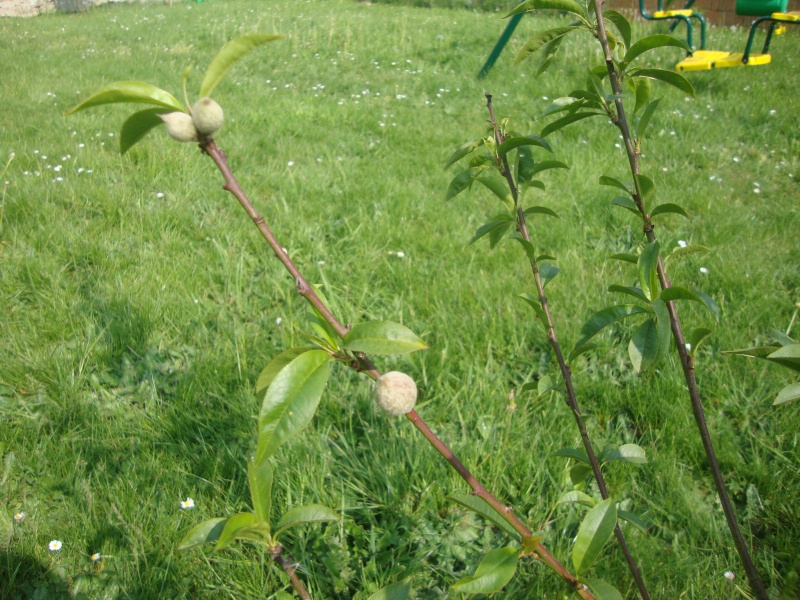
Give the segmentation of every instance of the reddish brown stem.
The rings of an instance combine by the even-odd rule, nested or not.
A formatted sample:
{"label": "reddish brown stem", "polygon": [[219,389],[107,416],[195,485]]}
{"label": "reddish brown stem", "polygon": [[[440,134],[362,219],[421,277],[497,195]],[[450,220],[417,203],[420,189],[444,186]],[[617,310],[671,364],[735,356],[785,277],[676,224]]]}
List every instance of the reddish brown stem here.
{"label": "reddish brown stem", "polygon": [[[349,330],[339,322],[307,282],[269,228],[263,216],[257,212],[238,183],[228,164],[226,155],[215,143],[212,139],[208,138],[200,142],[201,150],[210,156],[222,174],[225,182],[223,187],[237,199],[268,243],[277,257],[293,277],[298,292],[319,311],[322,316],[336,331],[343,339]],[[432,431],[416,411],[412,410],[406,416],[424,436],[470,486],[475,494],[491,505],[522,537],[530,536],[530,532],[520,520],[512,513],[512,509],[499,502],[470,472],[444,443]],[[541,561],[555,571],[583,600],[595,600],[590,590],[576,578],[547,551],[538,541],[534,553]],[[358,370],[363,372],[373,379],[377,379],[382,375],[366,355],[358,352],[356,355],[360,363]]]}
{"label": "reddish brown stem", "polygon": [[278,544],[269,549],[271,557],[287,574],[293,587],[303,600],[312,600],[310,595],[296,573],[295,568],[295,564],[284,555],[282,546]]}
{"label": "reddish brown stem", "polygon": [[[585,426],[571,379],[571,370],[564,359],[536,259],[531,259],[530,264],[542,309],[546,318],[547,336],[556,357],[566,387],[565,400],[573,415],[586,453],[601,495],[604,500],[610,498],[601,468]],[[638,589],[642,600],[650,600],[641,572],[630,551],[621,528],[616,524],[614,532]],[[527,242],[531,241],[523,209],[518,203],[518,191],[509,166],[507,155],[504,155],[501,164],[503,174],[508,184],[517,209],[517,229]],[[486,93],[487,107],[498,147],[505,139],[497,126],[492,104],[492,96]]]}
{"label": "reddish brown stem", "polygon": [[[707,425],[702,402],[696,380],[693,361],[686,348],[680,321],[674,301],[666,302],[670,318],[670,324],[684,374],[690,398],[693,413],[712,473],[713,478],[728,526],[749,581],[752,593],[760,600],[768,600],[767,592],[751,558],[749,550],[741,532],[735,514],[714,449]],[[615,100],[616,116],[614,122],[622,134],[634,183],[635,191],[634,199],[644,222],[644,232],[649,242],[655,241],[656,237],[650,219],[642,202],[642,198],[637,177],[639,173],[639,152],[630,133],[623,102],[619,75],[613,60],[603,17],[603,8],[604,0],[596,0],[595,5],[595,13],[597,24],[597,37],[601,44],[613,92],[617,96]],[[659,258],[658,265],[658,274],[662,287],[666,290],[671,285],[662,262]]]}

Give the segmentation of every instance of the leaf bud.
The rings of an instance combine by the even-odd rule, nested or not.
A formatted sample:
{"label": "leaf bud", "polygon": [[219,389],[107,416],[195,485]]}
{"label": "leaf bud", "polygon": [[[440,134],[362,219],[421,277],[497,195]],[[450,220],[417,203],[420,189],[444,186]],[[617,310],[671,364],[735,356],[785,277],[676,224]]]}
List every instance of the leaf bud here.
{"label": "leaf bud", "polygon": [[191,117],[187,114],[183,112],[173,112],[159,115],[164,122],[168,134],[174,139],[180,142],[185,142],[198,141],[197,131]]}
{"label": "leaf bud", "polygon": [[192,109],[192,118],[196,129],[202,135],[211,135],[221,128],[224,120],[224,116],[222,108],[213,100],[207,97],[204,97],[197,101]]}
{"label": "leaf bud", "polygon": [[390,414],[395,416],[405,414],[413,410],[417,397],[417,386],[411,377],[401,372],[394,371],[383,374],[375,383],[375,400],[381,408]]}

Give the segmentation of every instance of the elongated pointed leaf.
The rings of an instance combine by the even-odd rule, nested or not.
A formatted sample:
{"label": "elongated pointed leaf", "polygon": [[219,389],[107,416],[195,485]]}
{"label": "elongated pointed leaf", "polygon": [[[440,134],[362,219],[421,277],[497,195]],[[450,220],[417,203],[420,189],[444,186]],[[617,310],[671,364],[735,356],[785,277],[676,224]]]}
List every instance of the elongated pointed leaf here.
{"label": "elongated pointed leaf", "polygon": [[642,314],[649,312],[646,308],[631,304],[622,304],[605,308],[591,316],[581,329],[582,337],[576,345],[570,357],[590,339],[609,325],[615,322],[633,315]]}
{"label": "elongated pointed leaf", "polygon": [[652,199],[655,193],[656,188],[652,179],[644,175],[636,174],[635,176],[643,205],[647,205]]}
{"label": "elongated pointed leaf", "polygon": [[603,116],[603,113],[597,112],[577,112],[579,113],[569,114],[554,121],[545,126],[540,133],[542,137],[544,137],[568,125],[584,119],[596,116]]}
{"label": "elongated pointed leaf", "polygon": [[782,389],[773,403],[773,405],[778,405],[793,401],[800,399],[800,383],[795,383],[787,386]]}
{"label": "elongated pointed leaf", "polygon": [[405,579],[391,584],[382,588],[370,596],[368,600],[407,600],[410,590],[410,579]]}
{"label": "elongated pointed leaf", "polygon": [[596,560],[606,542],[613,533],[616,522],[616,505],[612,498],[608,498],[590,510],[580,525],[572,553],[573,564],[577,575],[586,571]]}
{"label": "elongated pointed leaf", "polygon": [[485,173],[475,179],[478,181],[498,197],[510,211],[514,208],[514,201],[507,181],[495,173],[489,174]]}
{"label": "elongated pointed leaf", "polygon": [[569,112],[574,112],[580,108],[584,107],[586,105],[585,101],[573,96],[566,96],[554,99],[552,103],[545,108],[541,118],[560,112],[568,111]]}
{"label": "elongated pointed leaf", "polygon": [[537,77],[543,73],[549,68],[558,52],[562,42],[565,38],[565,35],[552,40],[544,45],[542,49],[542,58],[536,72]]}
{"label": "elongated pointed leaf", "polygon": [[637,121],[636,126],[636,133],[637,139],[642,140],[649,124],[662,98],[658,98],[648,104]]}
{"label": "elongated pointed leaf", "polygon": [[612,205],[619,206],[629,211],[638,217],[643,218],[638,208],[632,199],[628,197],[624,196],[616,196],[611,202]]}
{"label": "elongated pointed leaf", "polygon": [[623,597],[619,591],[610,584],[601,579],[588,578],[580,580],[589,587],[596,600],[623,600]]}
{"label": "elongated pointed leaf", "polygon": [[514,575],[520,551],[511,547],[492,550],[485,555],[473,575],[464,577],[451,587],[455,591],[463,593],[480,593],[489,594],[500,590],[509,582]]}
{"label": "elongated pointed leaf", "polygon": [[519,5],[504,17],[505,18],[525,12],[536,10],[555,10],[572,13],[586,20],[588,16],[584,7],[574,0],[527,0]]}
{"label": "elongated pointed leaf", "polygon": [[640,39],[629,47],[620,65],[620,70],[625,71],[630,63],[639,56],[644,53],[657,48],[666,47],[677,47],[689,52],[691,51],[685,42],[669,35],[661,34],[656,34]]}
{"label": "elongated pointed leaf", "polygon": [[564,36],[574,31],[586,28],[582,25],[574,25],[555,28],[538,33],[531,37],[526,43],[515,59],[515,64],[517,64],[546,45],[553,40]]}
{"label": "elongated pointed leaf", "polygon": [[444,170],[448,169],[449,167],[481,146],[485,144],[485,138],[482,137],[462,144],[448,159],[445,164]]}
{"label": "elongated pointed leaf", "polygon": [[700,245],[689,245],[682,247],[677,247],[669,254],[665,260],[665,266],[669,266],[673,261],[695,253],[701,253],[711,251],[708,247]]}
{"label": "elongated pointed leaf", "polygon": [[617,292],[626,294],[631,296],[637,299],[647,302],[648,300],[640,288],[624,286],[616,285],[612,285],[607,289],[611,292]]}
{"label": "elongated pointed leaf", "polygon": [[552,148],[546,140],[538,136],[532,135],[527,136],[517,136],[508,138],[498,147],[497,151],[498,157],[502,158],[505,155],[512,150],[521,146],[538,146],[552,153]]}
{"label": "elongated pointed leaf", "polygon": [[640,286],[642,291],[649,300],[657,298],[660,290],[659,285],[657,268],[659,253],[659,245],[657,241],[646,244],[638,258],[638,275]]}
{"label": "elongated pointed leaf", "polygon": [[165,108],[154,108],[137,112],[130,116],[124,123],[121,129],[120,138],[120,153],[125,154],[128,150],[145,136],[149,131],[158,126],[163,124],[163,120],[158,116],[170,112],[170,110]]}
{"label": "elongated pointed leaf", "polygon": [[592,474],[592,468],[588,465],[580,463],[576,463],[571,468],[569,472],[569,478],[573,485],[576,486],[583,484],[588,476]]}
{"label": "elongated pointed leaf", "polygon": [[526,293],[518,295],[533,309],[537,316],[547,329],[547,318],[545,313],[538,298],[537,298],[530,294]]}
{"label": "elongated pointed leaf", "polygon": [[260,394],[266,390],[274,379],[280,372],[287,365],[298,356],[316,348],[306,346],[304,347],[295,347],[281,353],[276,356],[264,367],[259,376],[256,383],[256,394]]}
{"label": "elongated pointed leaf", "polygon": [[643,322],[634,332],[629,343],[629,356],[633,364],[635,370],[640,373],[647,369],[655,363],[659,356],[660,348],[660,343],[658,327],[655,318],[650,318]]}
{"label": "elongated pointed leaf", "polygon": [[257,34],[249,34],[230,41],[220,50],[211,62],[204,76],[199,93],[200,97],[208,97],[230,68],[249,53],[267,42],[274,41],[285,37],[281,35]]}
{"label": "elongated pointed leaf", "polygon": [[696,295],[714,317],[717,322],[719,322],[721,315],[721,311],[719,306],[717,302],[710,296],[698,290],[693,289],[689,290]]}
{"label": "elongated pointed leaf", "polygon": [[541,172],[546,170],[557,169],[564,169],[569,170],[570,168],[568,165],[560,161],[550,160],[546,161],[541,161],[536,163],[533,170],[533,174],[537,174]]}
{"label": "elongated pointed leaf", "polygon": [[786,334],[778,329],[771,328],[771,332],[777,342],[782,346],[792,345],[798,343]]}
{"label": "elongated pointed leaf", "polygon": [[659,344],[658,353],[654,362],[660,362],[668,353],[672,338],[669,312],[666,303],[660,299],[656,299],[650,304],[656,316],[656,322]]}
{"label": "elongated pointed leaf", "polygon": [[723,351],[724,354],[731,354],[756,358],[765,359],[771,354],[781,347],[776,343],[771,345],[762,347],[758,347],[728,351]]}
{"label": "elongated pointed leaf", "polygon": [[704,327],[700,327],[693,330],[687,338],[687,345],[688,343],[687,351],[690,355],[694,355],[700,345],[712,332],[712,330]]}
{"label": "elongated pointed leaf", "polygon": [[524,214],[526,217],[535,214],[543,214],[557,218],[559,218],[558,214],[553,210],[543,206],[532,206],[524,210]]}
{"label": "elongated pointed leaf", "polygon": [[504,234],[509,230],[513,223],[511,219],[506,220],[499,220],[491,221],[478,228],[469,243],[470,245],[487,235],[494,233],[498,235],[490,237],[490,247],[494,247],[502,236]]}
{"label": "elongated pointed leaf", "polygon": [[237,535],[240,531],[257,522],[258,520],[254,514],[249,512],[242,512],[230,517],[227,521],[224,528],[221,533],[215,547],[215,552],[223,549],[232,543],[236,539]]}
{"label": "elongated pointed leaf", "polygon": [[181,541],[176,549],[181,550],[186,550],[197,547],[209,542],[216,542],[219,538],[228,520],[227,518],[223,517],[208,520],[197,525],[191,529]]}
{"label": "elongated pointed leaf", "polygon": [[544,287],[557,276],[560,271],[560,269],[556,266],[550,263],[544,262],[539,265],[539,270],[540,276],[542,280],[542,286]]}
{"label": "elongated pointed leaf", "polygon": [[371,321],[355,325],[344,338],[344,348],[354,352],[363,352],[369,354],[383,355],[402,354],[427,349],[427,345],[410,329],[402,325],[388,321]]}
{"label": "elongated pointed leaf", "polygon": [[184,108],[179,101],[167,92],[150,84],[137,81],[118,81],[102,87],[84,101],[69,109],[66,114],[70,115],[82,110],[99,105],[117,103],[144,103],[171,109],[171,110],[183,112]]}
{"label": "elongated pointed leaf", "polygon": [[260,464],[275,453],[280,446],[305,428],[310,422],[319,403],[329,375],[331,358],[327,352],[320,350],[311,350],[300,355],[291,362],[277,375],[268,389],[261,407],[259,422],[259,432],[256,459],[256,463]]}
{"label": "elongated pointed leaf", "polygon": [[782,365],[788,368],[796,371],[800,371],[800,344],[790,344],[782,347],[767,356],[768,360]]}
{"label": "elongated pointed leaf", "polygon": [[451,181],[448,187],[445,198],[445,203],[471,186],[473,181],[482,170],[478,168],[470,168],[457,174]]}
{"label": "elongated pointed leaf", "polygon": [[273,473],[273,468],[269,458],[260,463],[256,463],[254,458],[248,461],[248,480],[254,512],[258,519],[264,521],[269,522],[270,518],[272,495]]}
{"label": "elongated pointed leaf", "polygon": [[604,462],[617,460],[637,464],[644,464],[648,462],[646,456],[645,450],[636,444],[625,444],[621,446],[613,449],[604,455]]}
{"label": "elongated pointed leaf", "polygon": [[646,105],[650,97],[652,88],[649,78],[632,78],[627,80],[633,89],[635,97],[635,102],[634,115],[638,113],[640,109]]}
{"label": "elongated pointed leaf", "polygon": [[688,219],[690,218],[688,213],[682,207],[677,204],[671,203],[665,203],[657,206],[650,212],[650,216],[653,217],[662,214],[677,214],[683,216]]}
{"label": "elongated pointed leaf", "polygon": [[631,253],[617,253],[610,256],[610,258],[633,264],[638,264],[638,255]]}
{"label": "elongated pointed leaf", "polygon": [[576,503],[590,508],[594,507],[597,503],[592,497],[581,491],[577,490],[573,490],[565,493],[558,499],[557,504],[569,504]]}
{"label": "elongated pointed leaf", "polygon": [[455,494],[447,496],[449,499],[480,515],[501,529],[514,539],[519,540],[520,535],[493,507],[480,497],[466,494]]}
{"label": "elongated pointed leaf", "polygon": [[626,511],[618,509],[617,514],[619,518],[624,520],[631,524],[638,529],[644,533],[647,533],[648,526],[647,523],[638,516],[633,513]]}
{"label": "elongated pointed leaf", "polygon": [[599,185],[614,187],[621,190],[625,192],[629,195],[633,195],[629,187],[620,181],[610,176],[602,175],[599,179]]}
{"label": "elongated pointed leaf", "polygon": [[709,310],[716,320],[719,320],[719,307],[716,302],[708,296],[704,299],[696,291],[676,286],[668,288],[661,291],[660,298],[665,301],[688,300],[696,301],[701,303]]}
{"label": "elongated pointed leaf", "polygon": [[564,457],[579,461],[588,465],[590,464],[588,457],[585,451],[577,449],[569,448],[562,448],[551,455],[558,457]]}
{"label": "elongated pointed leaf", "polygon": [[631,26],[628,20],[620,12],[613,10],[603,10],[603,15],[605,19],[613,24],[622,37],[626,50],[631,46]]}
{"label": "elongated pointed leaf", "polygon": [[536,257],[536,251],[532,244],[528,241],[524,239],[522,235],[518,232],[515,232],[509,236],[512,239],[516,240],[523,248],[528,258],[531,262],[535,261]]}
{"label": "elongated pointed leaf", "polygon": [[286,512],[275,527],[275,536],[292,527],[306,523],[312,523],[338,521],[340,518],[340,514],[325,506],[313,504],[305,506],[295,507]]}
{"label": "elongated pointed leaf", "polygon": [[533,169],[535,165],[532,148],[529,146],[520,146],[517,151],[515,166],[517,184],[524,189],[529,186],[534,176]]}
{"label": "elongated pointed leaf", "polygon": [[695,90],[691,83],[682,75],[676,72],[660,69],[639,69],[630,75],[635,78],[646,78],[658,80],[666,83],[675,87],[691,97],[695,97]]}

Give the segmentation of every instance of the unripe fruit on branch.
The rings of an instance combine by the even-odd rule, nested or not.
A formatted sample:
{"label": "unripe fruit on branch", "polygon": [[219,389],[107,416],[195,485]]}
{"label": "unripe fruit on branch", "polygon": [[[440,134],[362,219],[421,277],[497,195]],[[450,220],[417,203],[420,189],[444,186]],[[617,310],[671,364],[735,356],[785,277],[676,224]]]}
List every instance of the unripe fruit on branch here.
{"label": "unripe fruit on branch", "polygon": [[186,142],[197,141],[198,136],[197,131],[191,117],[187,114],[183,112],[173,112],[171,113],[158,115],[164,122],[168,134],[174,139],[180,142]]}
{"label": "unripe fruit on branch", "polygon": [[380,407],[391,415],[400,415],[408,413],[414,408],[417,397],[417,388],[413,379],[404,373],[394,371],[383,374],[375,383],[375,400]]}
{"label": "unripe fruit on branch", "polygon": [[211,135],[221,128],[224,120],[224,115],[220,105],[210,98],[204,97],[197,101],[192,109],[192,117],[195,127],[200,135]]}

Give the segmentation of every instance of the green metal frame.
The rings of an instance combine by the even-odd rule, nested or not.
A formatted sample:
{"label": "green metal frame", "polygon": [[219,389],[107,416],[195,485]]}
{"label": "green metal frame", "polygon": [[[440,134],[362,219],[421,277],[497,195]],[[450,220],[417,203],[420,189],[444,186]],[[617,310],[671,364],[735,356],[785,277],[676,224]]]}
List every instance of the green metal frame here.
{"label": "green metal frame", "polygon": [[[645,0],[640,0],[639,5],[641,16],[646,19],[655,21],[668,20],[672,20],[673,22],[670,28],[671,33],[681,21],[687,25],[687,45],[694,50],[693,39],[693,27],[691,19],[697,19],[700,24],[701,32],[701,39],[700,50],[706,49],[706,33],[707,25],[705,20],[699,13],[693,12],[691,16],[676,15],[667,17],[656,17],[652,14],[647,12],[645,5]],[[664,11],[663,6],[663,0],[658,0],[658,12]],[[689,0],[684,9],[689,9],[694,4],[694,0]]]}
{"label": "green metal frame", "polygon": [[761,54],[768,54],[771,40],[774,30],[776,26],[789,25],[800,25],[800,21],[789,21],[774,19],[770,14],[756,19],[751,26],[745,50],[743,54],[742,61],[745,65],[748,63],[756,31],[759,25],[764,22],[769,22],[765,42]]}
{"label": "green metal frame", "polygon": [[523,12],[513,16],[504,30],[478,74],[478,78],[481,79],[486,76],[493,66],[511,37],[515,29],[522,18]]}

